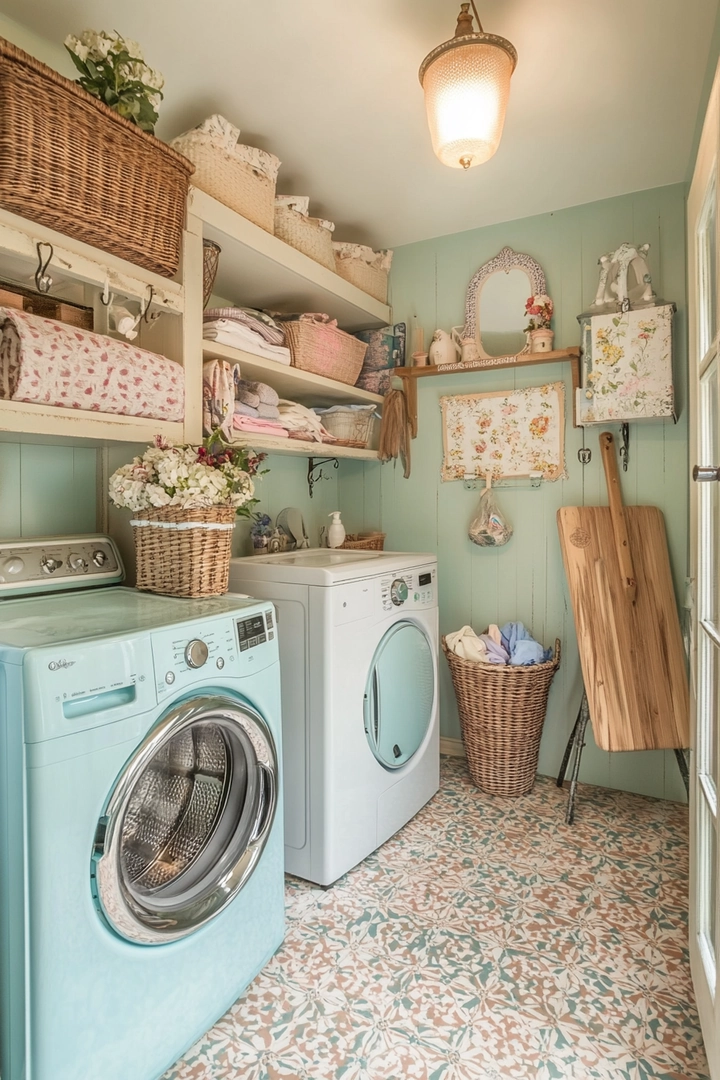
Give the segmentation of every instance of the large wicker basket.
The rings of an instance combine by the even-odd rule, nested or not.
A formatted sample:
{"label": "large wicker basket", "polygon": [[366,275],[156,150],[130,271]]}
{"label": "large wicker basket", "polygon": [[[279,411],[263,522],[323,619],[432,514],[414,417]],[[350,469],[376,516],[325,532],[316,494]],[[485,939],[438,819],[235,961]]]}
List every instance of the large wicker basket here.
{"label": "large wicker basket", "polygon": [[242,159],[237,153],[219,146],[208,133],[194,130],[174,140],[173,144],[179,151],[190,159],[195,166],[194,185],[271,234],[274,232],[274,218],[276,175],[270,175]]}
{"label": "large wicker basket", "polygon": [[231,543],[237,510],[232,507],[214,507],[189,511],[174,506],[161,509],[141,512],[137,518],[132,520],[137,569],[136,588],[177,597],[202,597],[223,594],[228,588]]}
{"label": "large wicker basket", "polygon": [[335,258],[332,242],[332,231],[323,224],[322,220],[307,216],[288,206],[276,205],[274,217],[276,236],[307,255],[330,270],[335,271]]}
{"label": "large wicker basket", "polygon": [[350,385],[354,385],[361,371],[367,345],[351,335],[330,324],[301,319],[283,322],[286,343],[290,350],[292,366]]}
{"label": "large wicker basket", "polygon": [[550,685],[560,662],[560,641],[556,639],[553,659],[544,663],[528,666],[517,666],[476,663],[460,658],[448,648],[444,636],[441,642],[449,665],[455,691],[470,774],[475,784],[488,794],[515,797],[528,793],[533,787],[537,770],[538,756]]}
{"label": "large wicker basket", "polygon": [[178,271],[192,165],[186,158],[153,136],[145,133],[78,86],[0,37],[0,206],[168,278]]}

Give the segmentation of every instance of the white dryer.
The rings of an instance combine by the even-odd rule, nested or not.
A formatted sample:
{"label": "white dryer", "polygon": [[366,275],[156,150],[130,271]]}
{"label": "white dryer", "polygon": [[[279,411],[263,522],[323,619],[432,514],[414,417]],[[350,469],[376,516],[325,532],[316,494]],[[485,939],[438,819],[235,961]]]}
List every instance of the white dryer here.
{"label": "white dryer", "polygon": [[234,559],[231,564],[230,590],[273,601],[277,610],[283,702],[283,757],[285,816],[285,865],[288,872],[322,885],[333,883],[407,823],[437,791],[439,784],[439,736],[437,676],[438,638],[437,565],[435,556],[428,554],[312,549],[290,553]]}

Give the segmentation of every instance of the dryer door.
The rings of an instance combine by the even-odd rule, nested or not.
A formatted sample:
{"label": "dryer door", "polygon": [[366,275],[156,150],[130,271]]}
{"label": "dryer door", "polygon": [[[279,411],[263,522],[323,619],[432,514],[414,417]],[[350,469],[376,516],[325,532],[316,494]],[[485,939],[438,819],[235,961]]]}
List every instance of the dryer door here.
{"label": "dryer door", "polygon": [[270,832],[277,802],[277,756],[271,732],[258,713],[230,697],[197,697],[173,708],[148,735],[117,780],[97,829],[92,862],[95,895],[105,919],[120,936],[140,944],[161,944],[184,937],[218,914],[236,895],[254,871]]}
{"label": "dryer door", "polygon": [[368,677],[364,700],[365,731],[371,748],[378,761],[388,769],[398,769],[412,758],[421,745],[431,723],[435,696],[435,664],[432,648],[426,635],[418,625],[410,621],[403,620],[395,624],[386,632],[376,650]]}

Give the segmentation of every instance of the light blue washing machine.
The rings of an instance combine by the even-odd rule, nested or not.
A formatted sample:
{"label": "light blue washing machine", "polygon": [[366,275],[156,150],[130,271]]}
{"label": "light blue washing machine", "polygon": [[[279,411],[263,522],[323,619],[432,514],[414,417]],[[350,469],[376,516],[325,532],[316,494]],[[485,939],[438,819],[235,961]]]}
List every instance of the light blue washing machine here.
{"label": "light blue washing machine", "polygon": [[[0,1065],[2,1080],[156,1080],[237,998],[282,942],[284,927],[282,812],[278,767],[281,750],[279,665],[272,604],[230,596],[191,601],[151,595],[107,583],[119,577],[119,556],[106,538],[0,544],[0,591],[27,594],[0,601]],[[33,595],[50,584],[61,591]],[[65,591],[80,584],[104,587]]]}

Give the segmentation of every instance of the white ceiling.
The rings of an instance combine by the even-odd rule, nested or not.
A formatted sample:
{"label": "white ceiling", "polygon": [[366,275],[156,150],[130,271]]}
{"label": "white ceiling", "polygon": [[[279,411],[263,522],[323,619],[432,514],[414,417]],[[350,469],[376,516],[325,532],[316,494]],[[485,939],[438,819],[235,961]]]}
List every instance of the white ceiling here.
{"label": "white ceiling", "polygon": [[515,0],[477,0],[485,30],[509,37],[519,52],[503,139],[493,160],[466,173],[441,166],[432,153],[417,70],[426,53],[453,34],[458,0],[139,0],[0,0],[2,12],[59,44],[67,33],[88,28],[113,29],[142,43],[147,61],[167,76],[158,134],[166,140],[218,110],[242,128],[243,140],[274,152],[282,159],[278,191],[311,196],[311,212],[337,221],[337,238],[391,246],[685,180],[718,0]]}

